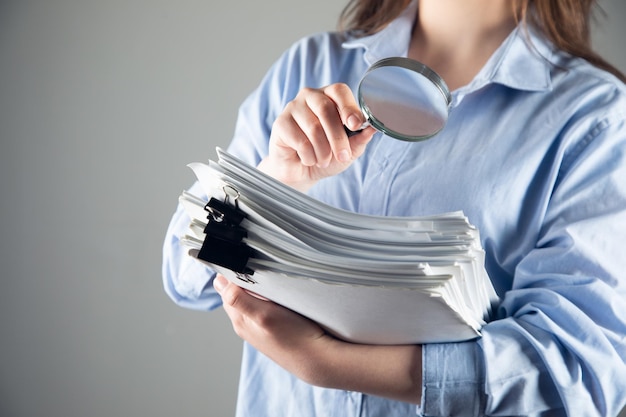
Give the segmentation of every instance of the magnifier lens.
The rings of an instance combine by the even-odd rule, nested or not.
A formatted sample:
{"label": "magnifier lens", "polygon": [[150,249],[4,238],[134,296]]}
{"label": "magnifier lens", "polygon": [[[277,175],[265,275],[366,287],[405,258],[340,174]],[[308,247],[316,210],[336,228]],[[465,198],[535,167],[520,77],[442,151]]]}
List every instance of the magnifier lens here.
{"label": "magnifier lens", "polygon": [[450,94],[443,80],[435,73],[427,67],[420,63],[406,58],[388,58],[374,64],[364,76],[359,86],[358,96],[360,105],[363,112],[372,126],[390,136],[404,141],[420,141],[430,138],[441,130],[447,121],[450,102]]}

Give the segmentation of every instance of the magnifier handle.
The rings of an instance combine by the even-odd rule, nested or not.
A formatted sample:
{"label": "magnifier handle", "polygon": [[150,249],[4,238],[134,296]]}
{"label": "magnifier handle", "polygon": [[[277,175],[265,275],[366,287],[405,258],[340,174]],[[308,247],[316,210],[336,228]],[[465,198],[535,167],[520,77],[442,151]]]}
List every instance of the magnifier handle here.
{"label": "magnifier handle", "polygon": [[344,125],[344,128],[346,133],[348,137],[349,138],[361,132],[364,129],[360,129],[355,131],[350,130],[347,126]]}
{"label": "magnifier handle", "polygon": [[366,127],[370,126],[371,125],[367,122],[366,122],[362,124],[359,129],[354,131],[349,129],[348,127],[344,125],[344,129],[348,137],[351,137],[363,131]]}

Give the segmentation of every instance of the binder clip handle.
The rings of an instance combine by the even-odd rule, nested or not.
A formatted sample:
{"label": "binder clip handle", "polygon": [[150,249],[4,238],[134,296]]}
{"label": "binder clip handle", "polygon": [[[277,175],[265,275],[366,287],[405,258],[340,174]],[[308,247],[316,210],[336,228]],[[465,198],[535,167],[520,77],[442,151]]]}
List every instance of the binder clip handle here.
{"label": "binder clip handle", "polygon": [[205,210],[209,212],[209,221],[226,222],[235,225],[239,225],[244,218],[246,218],[246,214],[237,207],[231,205],[226,202],[221,201],[213,197],[209,201],[205,206]]}
{"label": "binder clip handle", "polygon": [[[204,207],[207,212],[208,221],[204,230],[205,238],[202,246],[197,256],[204,261],[225,267],[235,272],[245,274],[253,274],[252,270],[246,267],[248,261],[253,251],[242,240],[247,236],[247,232],[240,224],[247,216],[238,206],[237,201],[239,194],[235,188],[224,186],[225,196],[224,202],[212,197]],[[230,197],[233,197],[233,204],[229,203]],[[236,195],[231,194],[234,189]]]}

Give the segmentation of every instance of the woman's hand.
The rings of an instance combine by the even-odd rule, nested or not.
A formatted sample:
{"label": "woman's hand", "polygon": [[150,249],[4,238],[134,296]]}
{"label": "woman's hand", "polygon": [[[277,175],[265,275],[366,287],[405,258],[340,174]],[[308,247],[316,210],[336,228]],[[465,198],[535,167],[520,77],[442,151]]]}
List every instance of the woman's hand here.
{"label": "woman's hand", "polygon": [[224,308],[232,323],[235,333],[289,372],[306,382],[318,386],[362,392],[413,403],[419,403],[421,392],[421,346],[415,345],[390,346],[364,345],[344,342],[329,335],[318,325],[312,321],[272,302],[258,297],[230,282],[224,277],[218,274],[214,281],[214,287],[222,297]]}
{"label": "woman's hand", "polygon": [[283,112],[275,121],[271,132],[269,155],[261,161],[258,168],[277,179],[302,191],[306,191],[320,179],[340,173],[362,154],[375,132],[372,127],[368,127],[361,132],[348,139],[344,126],[357,131],[365,121],[350,89],[346,84],[338,83],[319,89],[306,88],[300,91],[294,100],[287,104]]}
{"label": "woman's hand", "polygon": [[309,360],[323,345],[327,336],[322,328],[312,321],[272,302],[249,292],[228,281],[224,276],[218,274],[214,282],[214,286],[223,299],[223,305],[237,335],[265,354],[282,367],[291,371],[303,379],[307,379],[310,368]]}

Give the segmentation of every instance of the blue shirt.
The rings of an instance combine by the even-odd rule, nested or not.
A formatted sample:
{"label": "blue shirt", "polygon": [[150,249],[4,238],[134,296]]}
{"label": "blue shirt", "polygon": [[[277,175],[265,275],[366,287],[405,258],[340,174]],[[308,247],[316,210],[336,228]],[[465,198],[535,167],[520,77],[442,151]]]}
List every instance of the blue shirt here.
{"label": "blue shirt", "polygon": [[[615,416],[626,403],[626,130],[626,88],[617,79],[583,61],[558,51],[540,36],[518,27],[505,41],[471,83],[453,92],[450,119],[440,135],[423,143],[402,142],[377,134],[362,157],[342,174],[320,181],[309,193],[326,203],[356,212],[394,216],[424,215],[462,210],[480,230],[487,271],[502,300],[495,319],[484,327],[481,338],[472,342],[424,345],[423,354],[423,401],[417,406],[358,393],[312,387],[292,376],[245,343],[236,416],[277,417],[459,415]],[[356,39],[344,33],[323,33],[302,40],[285,52],[242,106],[229,152],[254,165],[266,155],[272,122],[301,88],[345,82],[355,90],[367,67],[382,57],[406,56],[417,3],[413,2],[400,17],[378,34]],[[179,305],[207,311],[222,304],[211,285],[212,272],[188,256],[178,242],[189,222],[181,207],[173,218],[164,245],[163,281],[167,292]]]}

